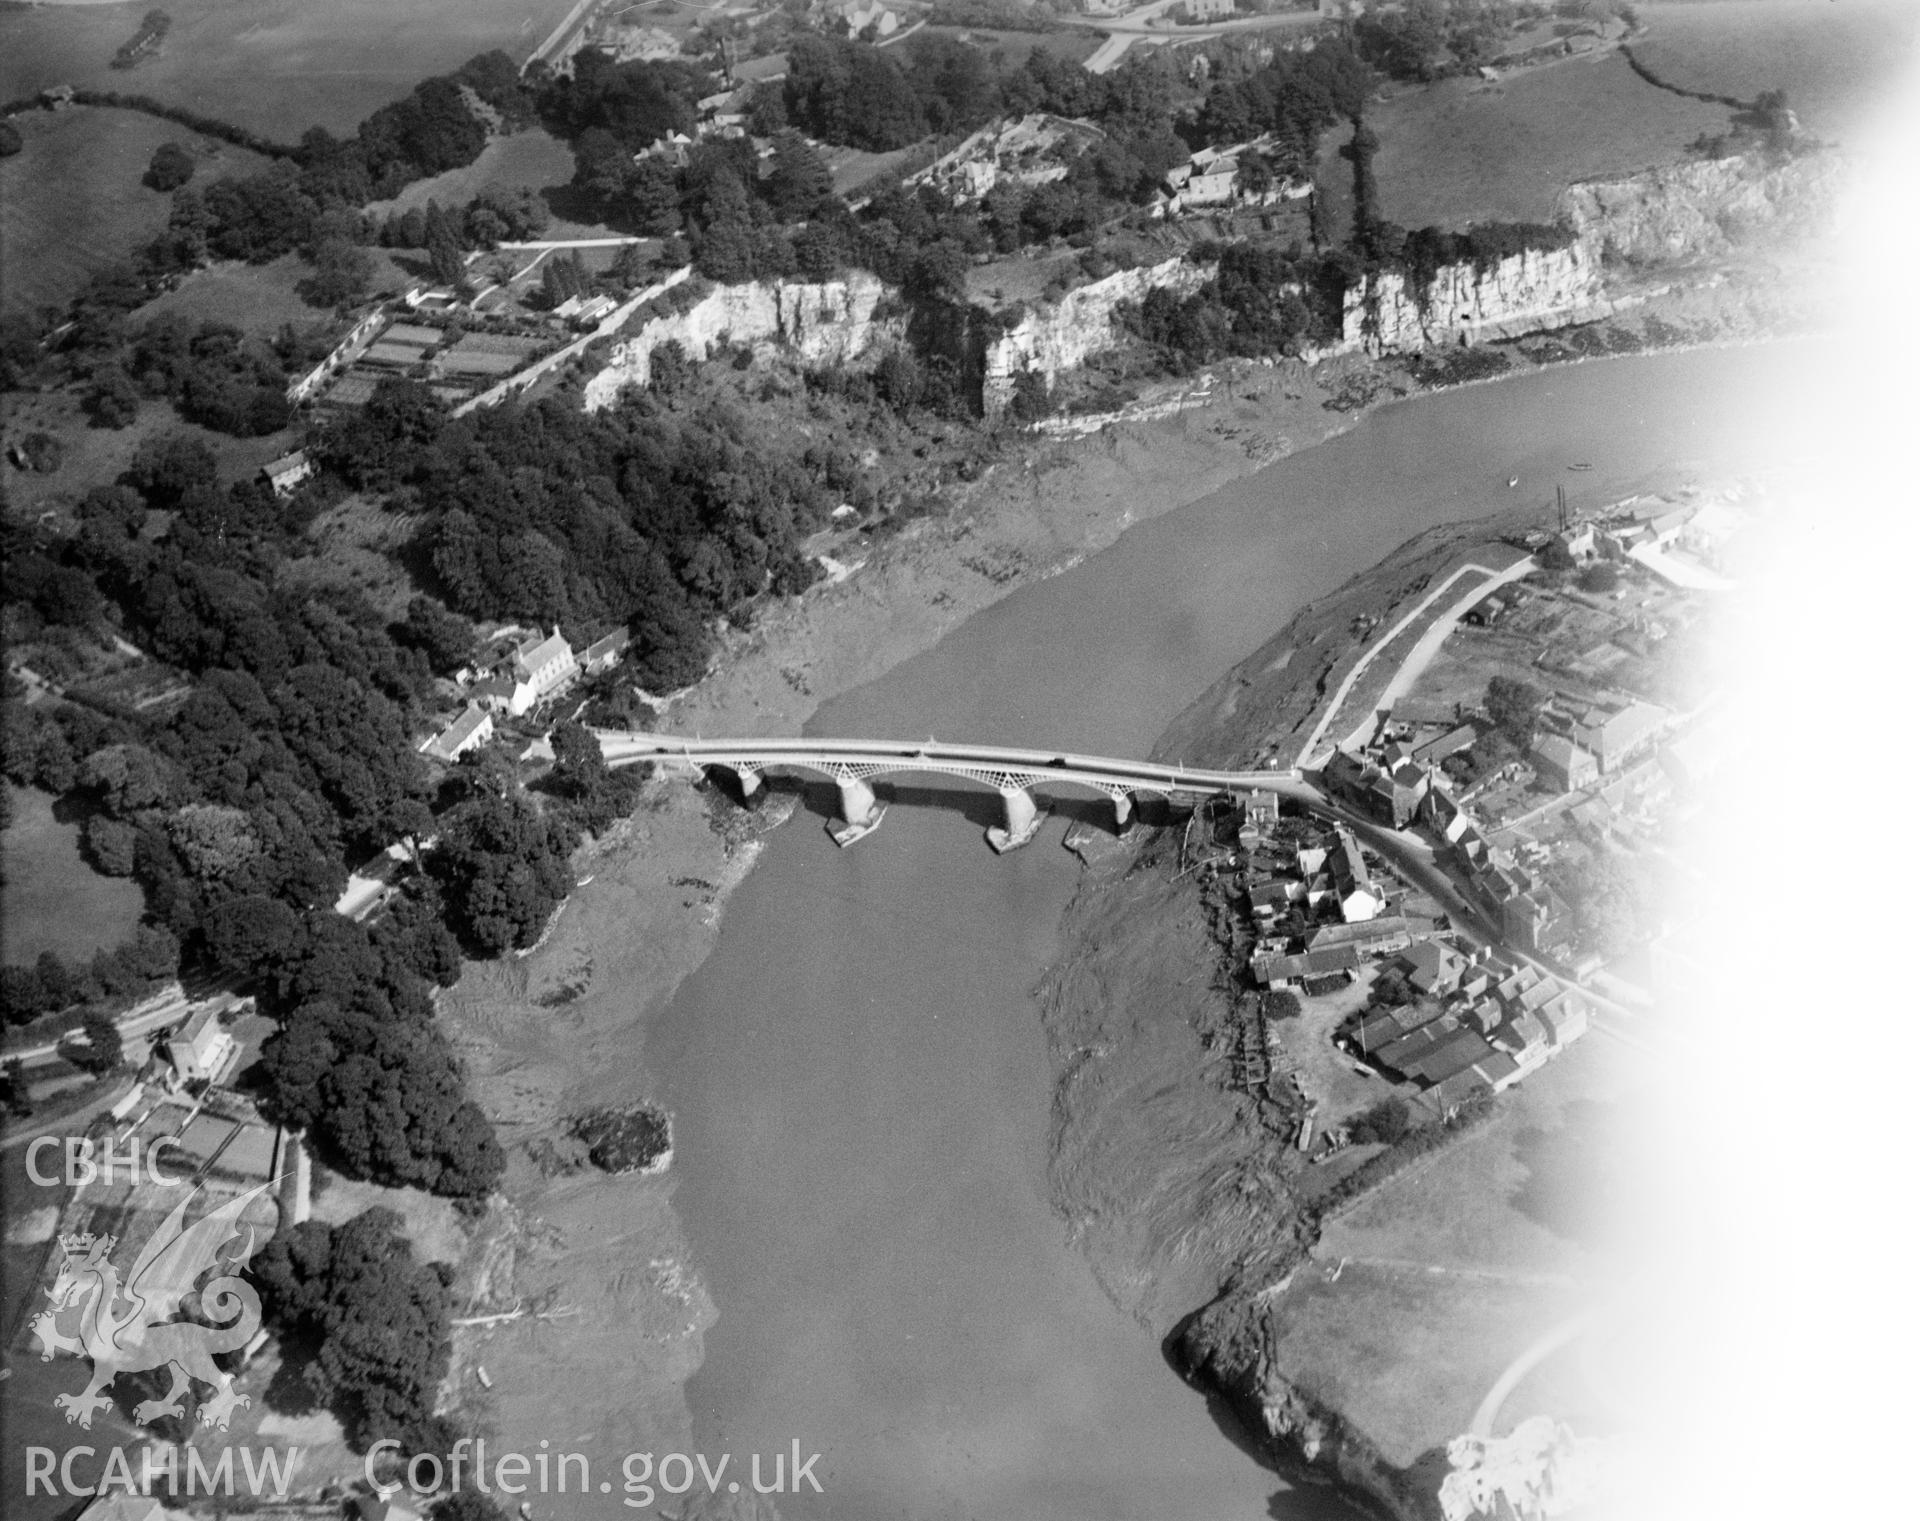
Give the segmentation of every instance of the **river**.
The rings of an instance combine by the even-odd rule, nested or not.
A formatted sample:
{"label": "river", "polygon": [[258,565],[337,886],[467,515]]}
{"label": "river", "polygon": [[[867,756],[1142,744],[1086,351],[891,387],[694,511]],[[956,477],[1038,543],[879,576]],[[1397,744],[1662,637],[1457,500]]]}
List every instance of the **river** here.
{"label": "river", "polygon": [[[1043,1181],[1051,1078],[1033,997],[1079,872],[1054,819],[1031,847],[1000,859],[981,841],[998,801],[979,791],[896,800],[878,834],[842,852],[804,809],[774,835],[761,863],[732,900],[716,949],[660,1016],[647,1049],[676,1118],[678,1208],[720,1313],[688,1395],[703,1452],[817,1452],[822,1497],[780,1501],[782,1515],[839,1518],[1303,1518],[1335,1513],[1328,1498],[1295,1492],[1232,1446],[1146,1333],[1107,1301],[1048,1202]],[[823,735],[964,739],[1143,757],[1178,710],[1315,596],[1332,590],[1419,531],[1508,505],[1507,476],[1544,504],[1561,483],[1575,505],[1600,503],[1654,485],[1753,467],[1758,443],[1789,456],[1801,442],[1793,402],[1813,351],[1789,345],[1639,357],[1543,371],[1381,409],[1351,433],[1277,464],[1205,501],[1141,526],[1070,572],[1020,590],[877,682],[822,707],[809,729]]]}

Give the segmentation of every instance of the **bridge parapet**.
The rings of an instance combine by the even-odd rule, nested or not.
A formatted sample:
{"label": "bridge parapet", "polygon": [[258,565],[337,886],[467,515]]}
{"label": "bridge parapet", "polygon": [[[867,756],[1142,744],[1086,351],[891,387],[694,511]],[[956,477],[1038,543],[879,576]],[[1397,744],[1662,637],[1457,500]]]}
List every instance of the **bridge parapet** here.
{"label": "bridge parapet", "polygon": [[764,771],[777,766],[812,772],[834,781],[839,789],[847,838],[857,838],[878,822],[879,806],[870,784],[875,778],[906,773],[929,773],[966,778],[999,792],[1005,809],[1006,827],[988,832],[997,849],[1010,849],[1033,837],[1040,819],[1031,794],[1039,787],[1069,785],[1103,794],[1112,802],[1118,827],[1129,823],[1137,793],[1168,798],[1224,792],[1288,791],[1298,782],[1298,771],[1219,772],[1153,763],[987,746],[871,740],[772,739],[718,740],[614,731],[597,732],[609,766],[649,761],[698,769],[717,766],[734,772],[745,796],[758,791]]}

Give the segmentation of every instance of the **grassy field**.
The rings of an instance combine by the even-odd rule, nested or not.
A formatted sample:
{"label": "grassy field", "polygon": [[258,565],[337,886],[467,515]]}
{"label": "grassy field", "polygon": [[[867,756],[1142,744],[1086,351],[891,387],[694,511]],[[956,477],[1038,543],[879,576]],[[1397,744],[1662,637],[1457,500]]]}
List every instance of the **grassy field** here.
{"label": "grassy field", "polygon": [[42,792],[5,783],[13,805],[13,821],[0,838],[5,868],[5,885],[0,887],[0,924],[4,924],[4,961],[8,964],[30,963],[47,949],[69,958],[87,958],[94,950],[120,943],[135,929],[143,909],[143,894],[132,881],[106,877],[92,870],[79,851],[79,826],[56,819],[53,800]]}
{"label": "grassy field", "polygon": [[[1368,120],[1382,142],[1375,164],[1383,216],[1410,227],[1466,224],[1477,220],[1550,220],[1557,196],[1569,183],[1672,161],[1698,136],[1726,129],[1728,110],[1655,90],[1635,75],[1622,55],[1612,53],[1524,70],[1492,84],[1462,78],[1397,92],[1373,107]],[[1352,166],[1337,152],[1351,134],[1335,128],[1323,148],[1318,177],[1332,226],[1344,234],[1351,216]]]}
{"label": "grassy field", "polygon": [[1682,87],[1748,100],[1768,88],[1784,88],[1803,126],[1819,135],[1848,140],[1890,99],[1920,29],[1920,11],[1905,0],[1683,0],[1673,4],[1657,2],[1640,6],[1650,34],[1634,51],[1661,78]]}
{"label": "grassy field", "polygon": [[314,124],[346,132],[374,109],[406,94],[422,78],[448,70],[480,52],[498,48],[522,60],[568,11],[570,0],[376,0],[168,0],[172,28],[157,55],[128,72],[109,67],[114,51],[131,36],[146,5],[140,4],[25,7],[0,13],[0,98],[14,99],[57,83],[151,94],[289,141]]}
{"label": "grassy field", "polygon": [[889,173],[910,174],[932,162],[938,155],[931,143],[923,142],[899,149],[876,153],[849,147],[832,147],[823,154],[832,172],[834,190],[839,194],[852,196],[876,177]]}
{"label": "grassy field", "polygon": [[64,513],[92,486],[113,480],[126,470],[141,440],[154,433],[175,432],[199,438],[213,449],[225,479],[253,470],[292,447],[292,429],[260,438],[238,439],[183,422],[167,401],[146,399],[134,424],[124,429],[93,428],[80,410],[78,395],[72,391],[14,393],[0,401],[0,429],[8,440],[42,428],[58,437],[64,451],[60,469],[47,475],[8,471],[8,504],[19,519],[32,519],[49,510]]}
{"label": "grassy field", "polygon": [[[1506,1365],[1533,1341],[1587,1306],[1596,1287],[1614,1281],[1623,1218],[1604,1207],[1622,1198],[1617,1179],[1650,1162],[1632,1144],[1631,1118],[1646,1059],[1594,1035],[1502,1098],[1496,1120],[1428,1165],[1415,1166],[1325,1229],[1313,1262],[1276,1306],[1279,1363],[1306,1386],[1353,1417],[1399,1463],[1408,1463],[1465,1428],[1478,1402]],[[1502,1427],[1542,1409],[1584,1423],[1600,1418],[1597,1401],[1571,1358],[1532,1377],[1503,1411]],[[1337,1282],[1328,1276],[1344,1257]]]}
{"label": "grassy field", "polygon": [[437,202],[443,206],[462,204],[489,187],[543,191],[552,219],[542,237],[556,239],[616,236],[619,230],[585,219],[581,207],[585,199],[567,190],[574,171],[572,151],[562,142],[539,128],[493,139],[474,163],[413,184],[392,200],[371,205],[368,213],[377,217]]}
{"label": "grassy field", "polygon": [[220,321],[251,332],[271,333],[289,322],[298,329],[330,321],[330,312],[309,306],[297,295],[296,286],[311,271],[297,255],[288,255],[267,265],[223,264],[193,271],[173,290],[162,295],[140,310],[140,320],[162,315],[178,315],[194,321]]}
{"label": "grassy field", "polygon": [[[288,255],[261,267],[234,262],[204,267],[186,275],[178,286],[140,309],[136,320],[174,313],[195,321],[223,322],[251,333],[271,334],[287,323],[300,330],[314,327],[341,328],[330,309],[312,307],[300,298],[296,288],[312,269],[299,255]],[[374,267],[370,292],[400,294],[420,278],[397,264],[388,252],[368,248]]]}
{"label": "grassy field", "polygon": [[475,163],[411,184],[393,201],[376,203],[368,209],[375,216],[416,207],[424,209],[430,200],[444,205],[464,204],[487,187],[541,189],[569,183],[574,171],[572,151],[566,145],[543,130],[534,129],[491,140]]}
{"label": "grassy field", "polygon": [[16,119],[25,143],[22,153],[0,162],[0,268],[6,272],[0,299],[8,310],[29,310],[45,304],[62,304],[79,290],[92,271],[129,257],[133,249],[165,228],[170,197],[143,187],[141,180],[154,149],[168,140],[183,144],[199,157],[196,183],[260,168],[267,161],[245,150],[197,136],[176,125],[135,112],[107,109],[74,108],[58,113],[32,111]]}
{"label": "grassy field", "polygon": [[[1695,138],[1727,130],[1730,110],[1654,88],[1636,76],[1620,53],[1609,52],[1514,72],[1496,82],[1451,78],[1428,87],[1397,88],[1371,108],[1368,120],[1382,141],[1375,163],[1383,215],[1406,226],[1459,225],[1486,219],[1546,220],[1565,185],[1674,161]],[[1632,44],[1647,66],[1677,85],[1747,99],[1768,88],[1785,87],[1806,128],[1842,138],[1889,97],[1920,21],[1915,9],[1887,0],[1687,0],[1640,7],[1648,32]],[[1337,153],[1350,134],[1336,128],[1323,147],[1318,174],[1330,229],[1343,238],[1351,218],[1352,166]]]}
{"label": "grassy field", "polygon": [[[1351,1419],[1374,1439],[1390,1461],[1405,1467],[1466,1430],[1478,1402],[1508,1364],[1537,1337],[1574,1314],[1581,1307],[1574,1290],[1540,1289],[1500,1280],[1457,1280],[1392,1267],[1352,1264],[1331,1284],[1321,1272],[1303,1273],[1284,1299],[1274,1357],[1296,1382]],[[1501,1425],[1536,1412],[1509,1400]],[[1585,1415],[1556,1401],[1546,1409],[1563,1418]]]}

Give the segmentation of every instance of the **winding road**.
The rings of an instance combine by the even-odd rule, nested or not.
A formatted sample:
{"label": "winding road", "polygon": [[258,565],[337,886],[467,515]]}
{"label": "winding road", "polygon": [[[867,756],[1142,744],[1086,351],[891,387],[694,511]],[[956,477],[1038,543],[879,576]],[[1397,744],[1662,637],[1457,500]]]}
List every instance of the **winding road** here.
{"label": "winding road", "polygon": [[1365,740],[1364,729],[1381,709],[1388,708],[1414,685],[1462,617],[1473,606],[1499,587],[1520,578],[1536,567],[1534,559],[1528,555],[1500,572],[1474,562],[1458,567],[1369,647],[1342,681],[1301,750],[1297,764],[1305,769],[1324,765],[1328,754],[1315,754],[1329,725],[1340,711],[1353,686],[1377,657],[1451,586],[1467,573],[1477,573],[1487,579],[1462,597],[1431,625],[1407,656],[1379,699],[1374,704],[1364,725],[1340,743],[1351,745]]}

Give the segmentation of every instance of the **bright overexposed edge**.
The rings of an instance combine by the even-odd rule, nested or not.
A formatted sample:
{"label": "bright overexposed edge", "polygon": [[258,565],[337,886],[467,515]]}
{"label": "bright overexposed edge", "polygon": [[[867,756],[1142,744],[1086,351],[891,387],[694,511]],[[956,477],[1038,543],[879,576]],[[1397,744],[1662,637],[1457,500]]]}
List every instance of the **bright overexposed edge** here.
{"label": "bright overexposed edge", "polygon": [[1813,409],[1827,430],[1825,462],[1773,518],[1766,568],[1733,603],[1731,631],[1742,671],[1727,708],[1740,744],[1694,844],[1706,868],[1707,918],[1699,959],[1712,970],[1692,1002],[1701,1039],[1649,1122],[1661,1161],[1641,1187],[1646,1229],[1636,1251],[1658,1307],[1645,1388],[1645,1441],[1654,1481],[1618,1511],[1637,1518],[1847,1518],[1912,1513],[1902,1459],[1912,1440],[1915,1304],[1920,1297],[1920,1217],[1913,1178],[1920,1104],[1912,1055],[1920,1008],[1910,964],[1920,785],[1920,325],[1920,78],[1910,68],[1907,87],[1859,149],[1865,170],[1846,199],[1840,269],[1851,320],[1835,366],[1822,360],[1794,405]]}

